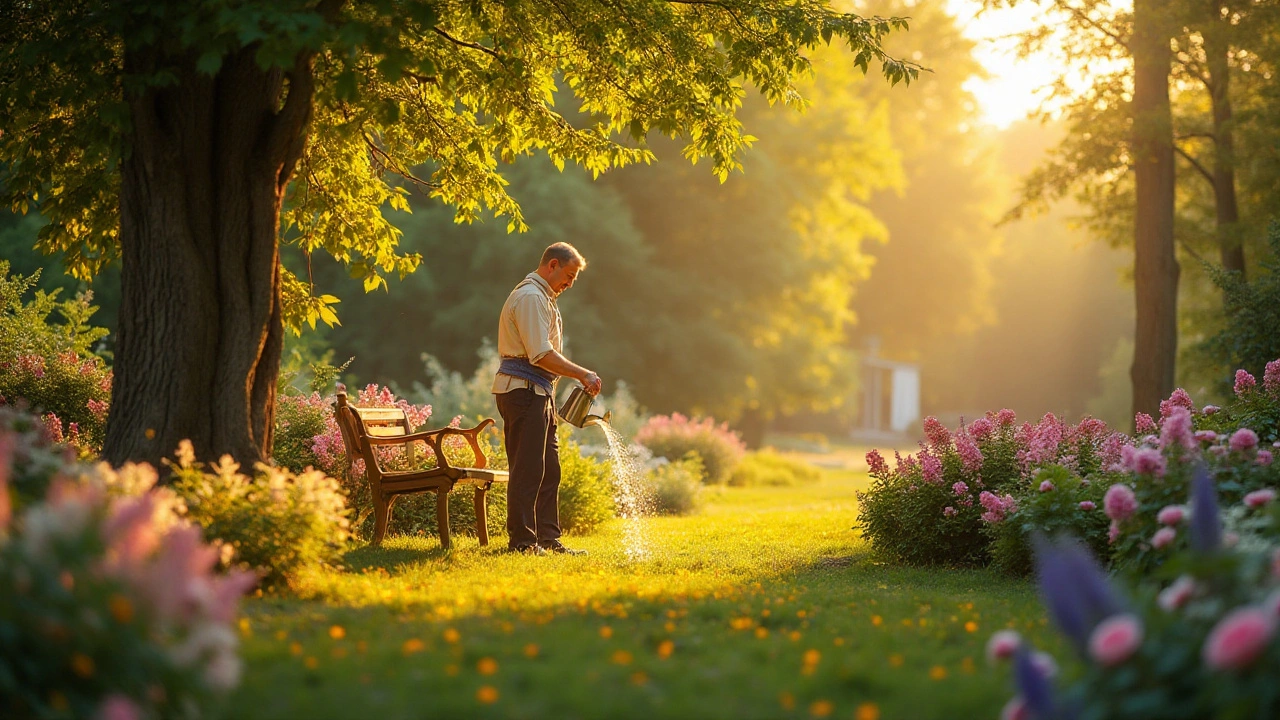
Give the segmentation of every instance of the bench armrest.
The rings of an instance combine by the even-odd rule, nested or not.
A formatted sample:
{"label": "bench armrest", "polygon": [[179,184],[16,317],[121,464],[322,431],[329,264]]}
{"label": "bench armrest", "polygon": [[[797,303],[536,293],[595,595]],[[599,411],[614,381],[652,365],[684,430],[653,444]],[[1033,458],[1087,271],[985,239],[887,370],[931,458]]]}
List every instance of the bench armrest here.
{"label": "bench armrest", "polygon": [[474,468],[485,469],[488,465],[487,459],[480,447],[478,437],[482,431],[496,422],[491,418],[486,418],[477,426],[467,429],[447,427],[435,430],[417,432],[400,436],[366,437],[365,439],[371,446],[407,444],[420,441],[426,442],[435,454],[439,468],[452,468],[440,447],[443,438],[452,435],[460,435],[467,439],[474,456]]}

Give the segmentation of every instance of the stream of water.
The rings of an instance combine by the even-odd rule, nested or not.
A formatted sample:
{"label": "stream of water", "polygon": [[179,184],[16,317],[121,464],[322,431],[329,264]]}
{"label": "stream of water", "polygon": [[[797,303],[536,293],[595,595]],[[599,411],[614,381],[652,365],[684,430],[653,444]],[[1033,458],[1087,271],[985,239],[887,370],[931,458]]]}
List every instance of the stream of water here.
{"label": "stream of water", "polygon": [[610,459],[613,469],[615,501],[623,519],[623,535],[624,549],[629,559],[635,561],[648,559],[649,547],[644,518],[650,510],[644,483],[644,467],[636,453],[621,435],[606,422],[598,422],[599,426],[606,435]]}

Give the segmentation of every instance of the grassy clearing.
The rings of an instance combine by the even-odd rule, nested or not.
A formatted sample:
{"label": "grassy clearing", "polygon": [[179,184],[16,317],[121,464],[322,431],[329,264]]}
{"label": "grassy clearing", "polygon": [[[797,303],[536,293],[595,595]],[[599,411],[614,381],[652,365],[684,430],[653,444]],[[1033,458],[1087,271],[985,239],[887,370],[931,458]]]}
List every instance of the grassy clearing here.
{"label": "grassy clearing", "polygon": [[595,536],[568,539],[591,552],[588,557],[526,557],[501,553],[502,537],[485,550],[463,537],[450,554],[426,539],[394,538],[381,550],[363,548],[347,553],[345,568],[308,577],[297,598],[249,601],[243,624],[247,672],[231,713],[235,718],[630,717],[722,717],[961,718],[994,717],[1008,695],[1004,680],[984,667],[983,646],[992,629],[1015,625],[1049,650],[1057,649],[1030,586],[981,571],[912,570],[876,565],[850,528],[857,508],[852,491],[867,481],[863,472],[825,468],[819,481],[798,487],[716,489],[696,517],[646,519],[649,559],[628,561],[619,521]]}

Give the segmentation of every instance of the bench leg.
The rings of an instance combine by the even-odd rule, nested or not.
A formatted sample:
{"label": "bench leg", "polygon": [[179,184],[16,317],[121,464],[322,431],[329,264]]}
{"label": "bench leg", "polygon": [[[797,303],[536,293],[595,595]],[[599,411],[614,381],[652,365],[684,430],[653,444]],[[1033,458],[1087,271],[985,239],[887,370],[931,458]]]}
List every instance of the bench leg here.
{"label": "bench leg", "polygon": [[380,546],[385,536],[390,516],[390,506],[393,499],[385,496],[375,495],[373,499],[375,518],[375,525],[372,546]]}
{"label": "bench leg", "polygon": [[437,496],[437,517],[438,529],[442,547],[446,549],[451,549],[451,544],[448,511],[448,500],[449,490],[446,488],[439,488],[436,490]]}
{"label": "bench leg", "polygon": [[487,487],[477,486],[475,489],[474,500],[477,533],[480,546],[487,546],[489,541],[487,529],[487,520],[486,503]]}

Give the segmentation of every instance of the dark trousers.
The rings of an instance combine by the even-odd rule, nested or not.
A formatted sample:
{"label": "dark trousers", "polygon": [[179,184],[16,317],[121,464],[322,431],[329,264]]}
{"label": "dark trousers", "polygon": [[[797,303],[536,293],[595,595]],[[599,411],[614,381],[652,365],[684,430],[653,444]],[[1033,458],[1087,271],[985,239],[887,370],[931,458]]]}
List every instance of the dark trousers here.
{"label": "dark trousers", "polygon": [[532,389],[518,389],[496,395],[496,403],[504,424],[504,434],[510,473],[507,491],[507,526],[510,548],[520,548],[538,543],[543,545],[555,543],[561,535],[558,516],[558,490],[561,479],[555,411],[552,398],[536,394]]}

